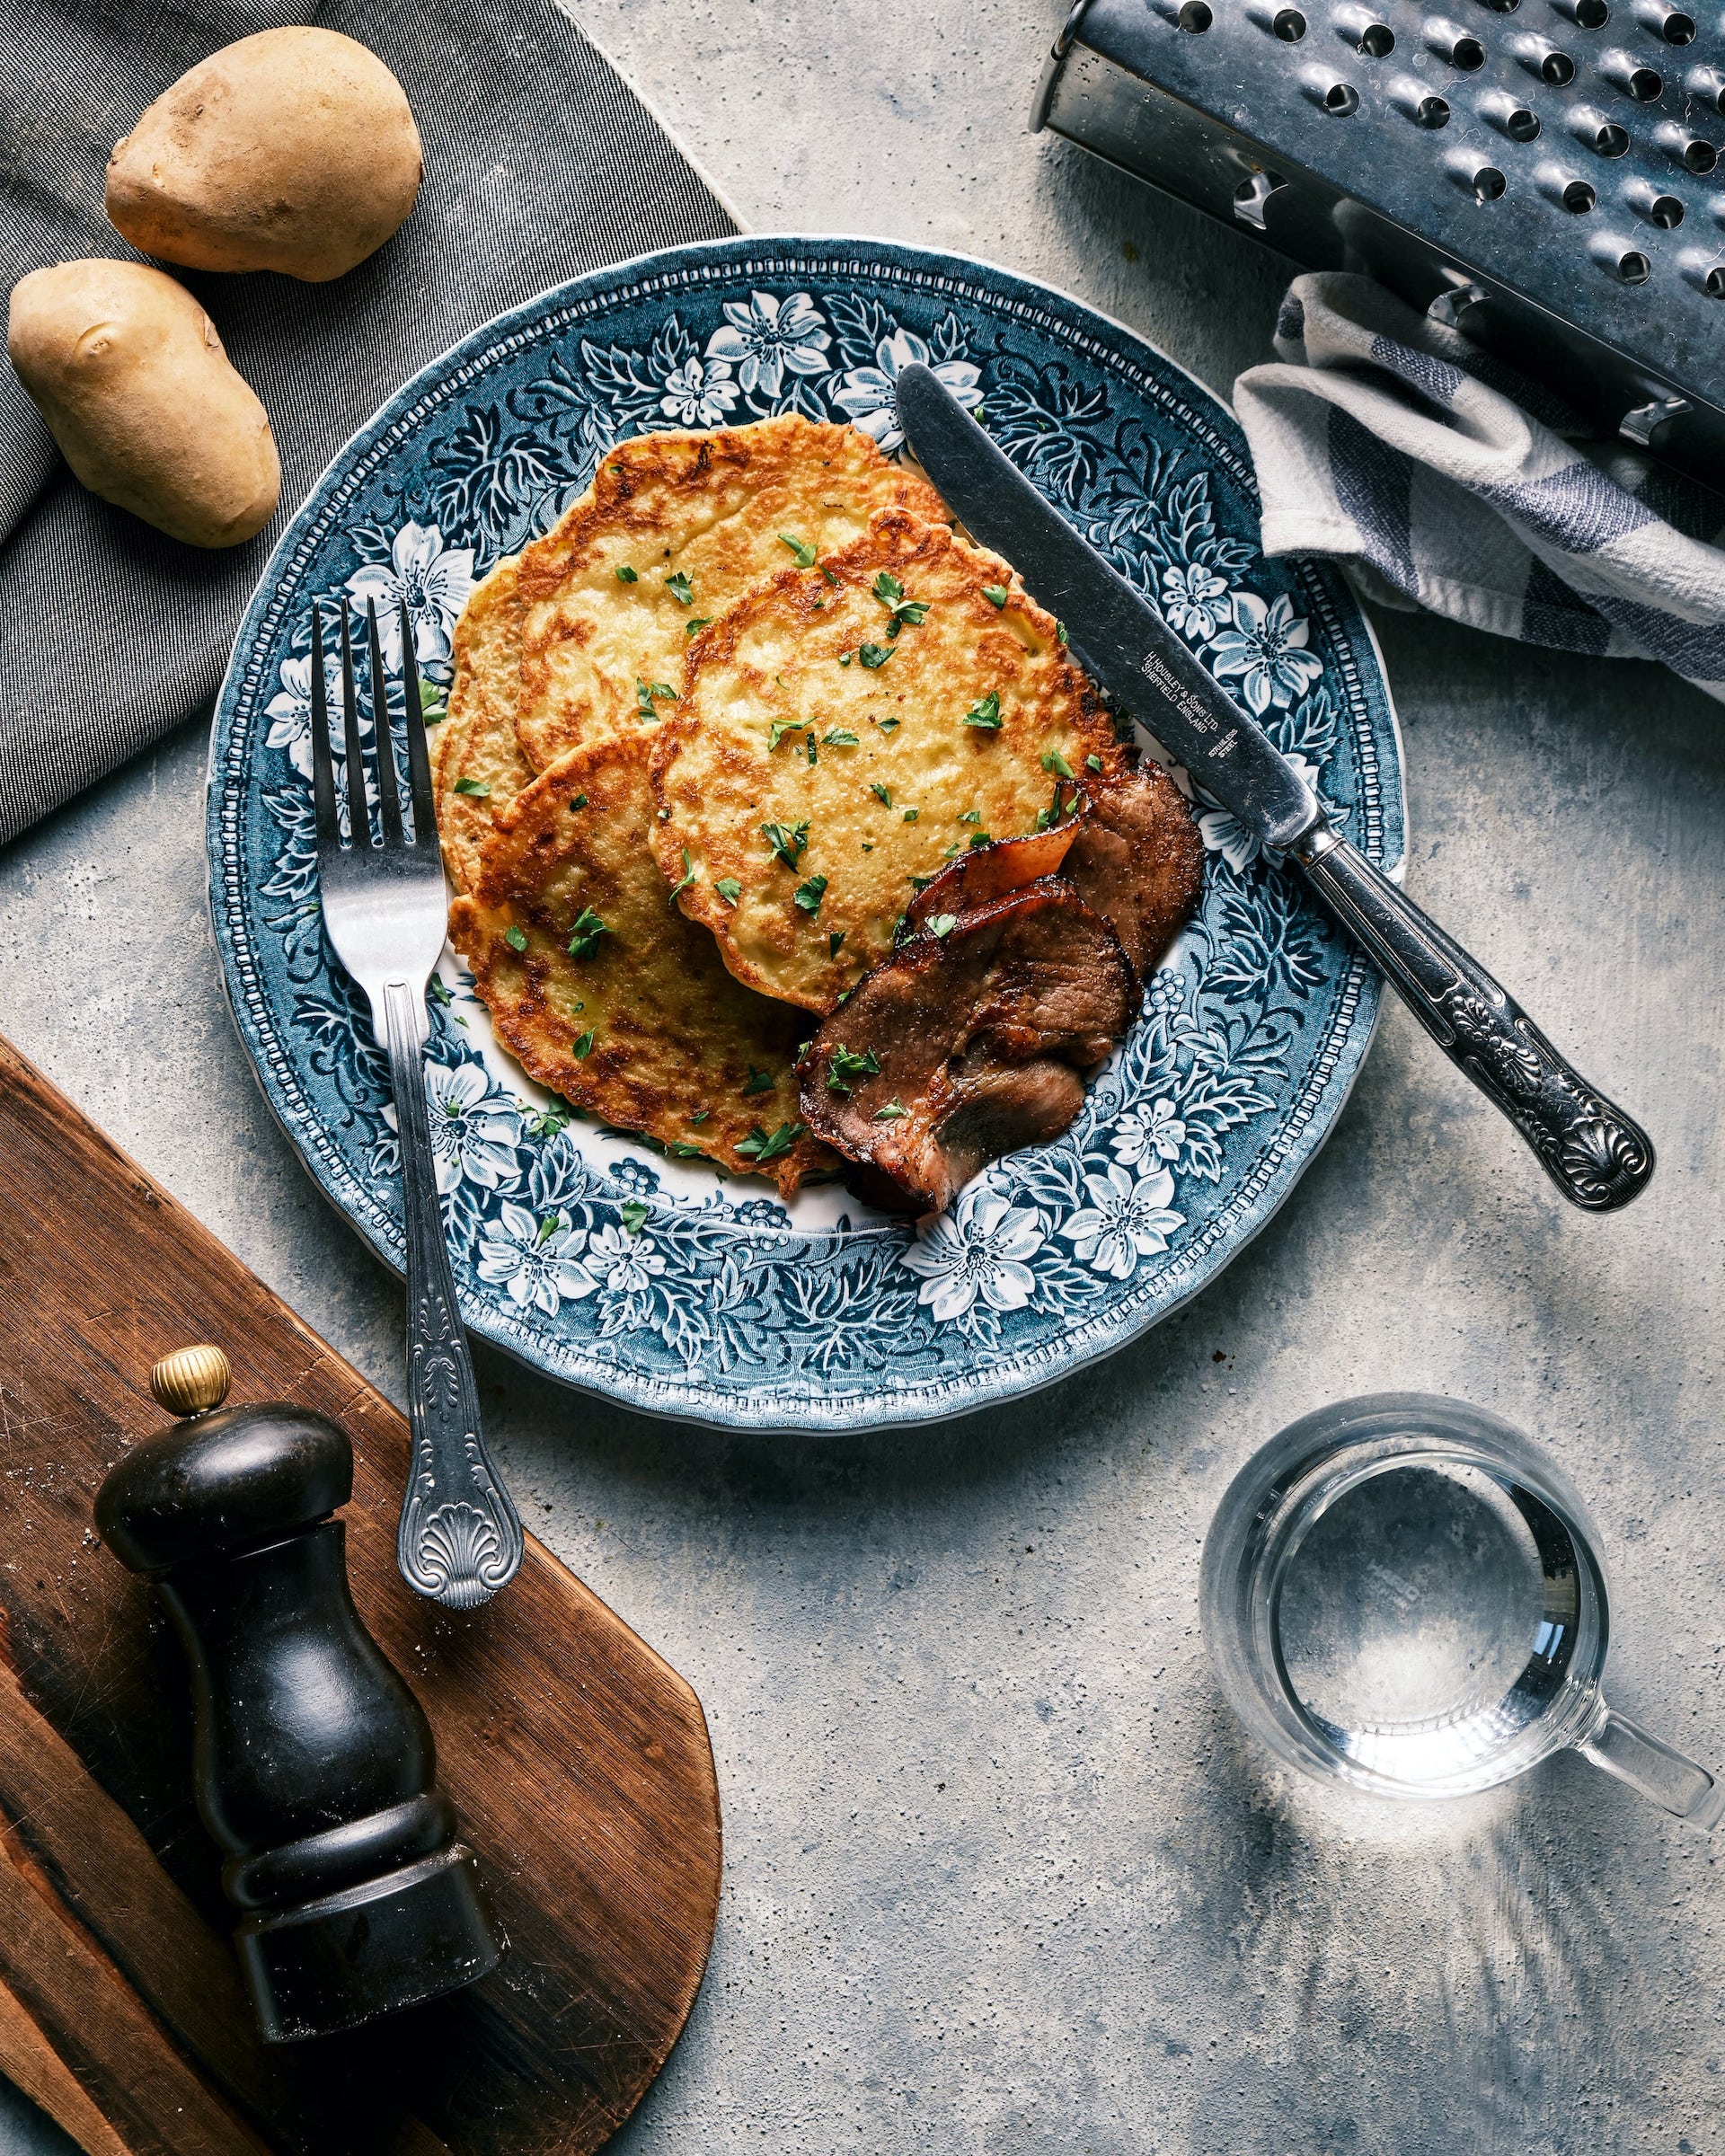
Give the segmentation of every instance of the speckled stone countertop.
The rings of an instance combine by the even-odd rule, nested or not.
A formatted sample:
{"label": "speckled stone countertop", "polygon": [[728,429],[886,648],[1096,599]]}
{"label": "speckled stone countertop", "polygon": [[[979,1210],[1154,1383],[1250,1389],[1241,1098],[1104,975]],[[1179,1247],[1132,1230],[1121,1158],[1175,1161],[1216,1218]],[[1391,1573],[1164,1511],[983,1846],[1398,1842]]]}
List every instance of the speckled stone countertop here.
{"label": "speckled stone countertop", "polygon": [[[928,1431],[824,1442],[717,1436],[597,1408],[483,1356],[484,1413],[533,1526],[698,1688],[710,1717],[726,1814],[726,1889],[710,1974],[683,2043],[615,2149],[677,2156],[926,2150],[945,2156],[1533,2156],[1533,2152],[1725,2152],[1724,1873],[1714,1848],[1570,1759],[1491,1796],[1429,1810],[1369,1806],[1272,1772],[1236,1734],[1208,1681],[1194,1617],[1199,1543],[1228,1476],[1280,1424],[1331,1397],[1386,1387],[1464,1393],[1542,1437],[1571,1469],[1606,1536],[1615,1593],[1614,1699],[1704,1760],[1725,1764],[1725,1466],[1721,1462],[1720,961],[1725,933],[1725,714],[1653,667],[1533,654],[1438,622],[1379,618],[1406,740],[1413,838],[1408,883],[1655,1134],[1662,1164],[1646,1199],[1603,1222],[1570,1212],[1502,1124],[1393,1006],[1332,1141],[1279,1217],[1215,1287],[1119,1357],[1020,1408]],[[1285,273],[1278,260],[1054,142],[1024,133],[1029,98],[1059,11],[1043,0],[895,1],[814,10],[793,0],[574,0],[579,20],[635,79],[750,226],[880,234],[961,249],[1051,280],[1140,329],[1220,391],[1264,349]],[[264,1111],[223,1006],[203,907],[201,731],[190,729],[0,857],[0,1028],[374,1380],[400,1397],[401,1294],[318,1197]],[[22,2104],[0,2111],[0,2152],[64,2146]]]}

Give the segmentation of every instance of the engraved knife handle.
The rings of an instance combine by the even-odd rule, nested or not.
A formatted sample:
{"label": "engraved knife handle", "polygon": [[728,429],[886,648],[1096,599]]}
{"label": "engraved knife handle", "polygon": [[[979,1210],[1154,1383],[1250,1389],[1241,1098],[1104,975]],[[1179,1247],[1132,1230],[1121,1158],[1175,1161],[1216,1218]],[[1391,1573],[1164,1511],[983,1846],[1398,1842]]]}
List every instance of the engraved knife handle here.
{"label": "engraved knife handle", "polygon": [[1291,850],[1314,888],[1347,931],[1371,956],[1444,1052],[1499,1109],[1525,1138],[1566,1198],[1584,1210],[1606,1213],[1626,1205],[1645,1188],[1655,1168],[1654,1148],[1646,1133],[1617,1106],[1583,1080],[1492,976],[1358,850],[1321,823]]}
{"label": "engraved knife handle", "polygon": [[413,1457],[398,1531],[398,1564],[403,1577],[416,1592],[455,1610],[478,1608],[511,1579],[522,1562],[525,1538],[517,1511],[491,1463],[481,1432],[475,1377],[459,1313],[439,1206],[425,1089],[423,997],[400,978],[385,982],[384,1021],[402,1156],[407,1300],[406,1383]]}

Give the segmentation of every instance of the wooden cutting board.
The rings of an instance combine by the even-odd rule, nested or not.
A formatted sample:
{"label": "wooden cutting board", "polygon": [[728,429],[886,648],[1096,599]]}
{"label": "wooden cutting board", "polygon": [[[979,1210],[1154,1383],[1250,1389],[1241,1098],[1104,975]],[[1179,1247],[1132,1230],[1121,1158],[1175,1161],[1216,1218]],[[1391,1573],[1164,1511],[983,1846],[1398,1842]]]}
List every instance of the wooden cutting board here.
{"label": "wooden cutting board", "polygon": [[[718,1796],[703,1715],[690,1687],[531,1537],[521,1573],[490,1606],[464,1617],[435,1609],[408,1593],[394,1569],[394,1515],[408,1454],[405,1422],[379,1394],[4,1042],[0,1042],[0,2064],[95,2156],[229,2156],[268,2149],[323,2156],[578,2156],[604,2143],[661,2067],[694,2001],[712,1935],[721,1874]],[[466,1992],[340,2038],[273,2050],[257,2039],[229,1947],[216,1854],[191,1808],[188,1683],[177,1647],[143,1587],[94,1542],[91,1502],[123,1448],[164,1426],[146,1376],[164,1352],[204,1339],[223,1346],[234,1365],[233,1401],[289,1399],[333,1416],[353,1436],[357,1487],[346,1516],[354,1595],[371,1630],[422,1701],[436,1732],[440,1780],[457,1806],[511,1947],[499,1972]]]}

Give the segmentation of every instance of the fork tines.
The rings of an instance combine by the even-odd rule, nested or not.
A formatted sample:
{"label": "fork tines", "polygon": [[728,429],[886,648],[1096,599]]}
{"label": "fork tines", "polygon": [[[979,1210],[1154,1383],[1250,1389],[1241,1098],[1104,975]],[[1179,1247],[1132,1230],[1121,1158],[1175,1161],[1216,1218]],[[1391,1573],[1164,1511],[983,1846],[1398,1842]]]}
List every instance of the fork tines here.
{"label": "fork tines", "polygon": [[[437,843],[435,812],[412,624],[404,599],[399,605],[404,723],[408,748],[412,836],[405,835],[386,670],[383,659],[375,599],[367,600],[369,687],[374,720],[383,847],[389,849]],[[331,743],[322,613],[316,602],[312,608],[311,722],[315,828],[320,849],[341,849],[341,842]],[[340,624],[342,714],[350,844],[371,845],[366,768],[348,607],[342,604]]]}

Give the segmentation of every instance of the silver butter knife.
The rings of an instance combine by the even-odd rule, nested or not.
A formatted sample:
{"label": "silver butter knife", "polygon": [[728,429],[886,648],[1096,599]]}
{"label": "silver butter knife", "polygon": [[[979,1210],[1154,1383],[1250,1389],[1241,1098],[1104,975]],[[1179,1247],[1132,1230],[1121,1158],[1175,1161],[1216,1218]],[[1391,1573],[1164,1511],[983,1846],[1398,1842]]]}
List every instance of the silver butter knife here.
{"label": "silver butter knife", "polygon": [[1276,852],[1296,865],[1338,921],[1375,961],[1442,1050],[1511,1120],[1564,1196],[1583,1209],[1606,1213],[1628,1204],[1650,1180],[1656,1156],[1646,1132],[1578,1074],[1496,980],[1328,822],[1320,800],[1254,721],[1230,699],[1146,601],[1121,578],[1004,455],[925,366],[911,364],[897,376],[898,416],[917,460],[973,536],[1013,561],[1031,595],[1061,621],[1087,671],[1152,732],[1199,786]]}

